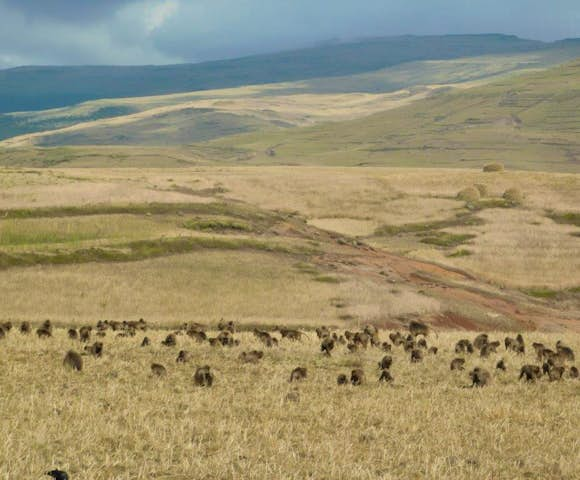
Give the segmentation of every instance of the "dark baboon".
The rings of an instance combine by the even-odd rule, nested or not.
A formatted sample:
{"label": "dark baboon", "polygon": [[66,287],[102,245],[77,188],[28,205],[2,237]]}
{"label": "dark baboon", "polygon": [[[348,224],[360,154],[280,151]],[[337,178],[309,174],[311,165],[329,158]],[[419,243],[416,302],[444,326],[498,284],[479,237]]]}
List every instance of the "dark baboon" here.
{"label": "dark baboon", "polygon": [[542,370],[538,366],[534,365],[528,365],[521,366],[520,374],[518,379],[520,380],[523,378],[529,382],[534,382],[535,380],[540,378],[542,374]]}
{"label": "dark baboon", "polygon": [[363,332],[367,334],[371,337],[378,337],[378,328],[373,325],[368,324],[363,328]]}
{"label": "dark baboon", "polygon": [[8,321],[6,321],[1,325],[5,332],[10,332],[13,327],[13,326],[12,322]]}
{"label": "dark baboon", "polygon": [[429,333],[429,327],[425,324],[421,322],[417,321],[411,321],[409,325],[409,330],[411,334],[415,337],[419,335],[422,335],[427,336]]}
{"label": "dark baboon", "polygon": [[539,361],[548,360],[552,358],[557,355],[554,351],[548,348],[543,348],[539,354],[538,353],[538,357]]}
{"label": "dark baboon", "polygon": [[561,366],[555,366],[551,368],[550,368],[548,372],[549,381],[557,381],[561,380],[565,370],[565,367]]}
{"label": "dark baboon", "polygon": [[545,349],[545,345],[542,343],[534,342],[532,345],[536,353],[538,362],[539,361],[542,361],[543,357],[543,350]]}
{"label": "dark baboon", "polygon": [[386,369],[390,369],[391,366],[393,361],[392,357],[387,355],[388,356],[384,356],[378,363],[378,365],[379,369],[383,370]]}
{"label": "dark baboon", "polygon": [[316,333],[319,339],[321,339],[321,340],[331,335],[329,334],[331,333],[329,328],[325,326],[322,327],[317,327],[315,330]]}
{"label": "dark baboon", "polygon": [[403,344],[403,347],[405,352],[409,352],[415,349],[416,345],[415,341],[413,340],[405,340]]}
{"label": "dark baboon", "polygon": [[52,337],[52,333],[51,330],[42,327],[38,329],[37,329],[36,333],[39,338],[47,338]]}
{"label": "dark baboon", "polygon": [[210,387],[213,385],[214,377],[210,371],[210,367],[206,365],[202,367],[197,368],[193,378],[194,384],[196,386]]}
{"label": "dark baboon", "polygon": [[348,378],[346,374],[339,374],[337,378],[337,384],[340,385],[346,385],[348,382]]}
{"label": "dark baboon", "polygon": [[403,335],[399,332],[394,332],[389,334],[389,338],[391,341],[393,345],[398,346],[402,345],[404,343],[404,339]]}
{"label": "dark baboon", "polygon": [[283,339],[284,338],[290,340],[297,341],[302,339],[303,333],[298,330],[284,328],[282,327],[278,329]]}
{"label": "dark baboon", "polygon": [[92,328],[93,327],[88,326],[84,326],[79,329],[79,338],[81,342],[88,342],[90,339]]}
{"label": "dark baboon", "polygon": [[499,341],[497,341],[493,342],[487,343],[483,345],[480,351],[480,356],[483,357],[487,357],[492,353],[497,353],[497,348],[499,345]]}
{"label": "dark baboon", "polygon": [[573,362],[575,360],[575,356],[573,350],[569,347],[565,345],[560,341],[558,341],[556,345],[557,351],[559,356],[564,360]]}
{"label": "dark baboon", "polygon": [[339,335],[336,341],[338,343],[342,345],[346,345],[347,343],[347,341],[343,335]]}
{"label": "dark baboon", "polygon": [[438,352],[438,348],[434,346],[433,346],[429,348],[428,351],[429,354],[436,355]]}
{"label": "dark baboon", "polygon": [[410,360],[413,363],[417,363],[422,361],[423,359],[423,354],[421,350],[420,350],[414,349],[416,350],[412,350]]}
{"label": "dark baboon", "polygon": [[172,333],[168,335],[167,336],[161,343],[165,346],[170,347],[176,346],[177,342],[176,334]]}
{"label": "dark baboon", "polygon": [[186,363],[190,361],[190,356],[189,352],[185,351],[186,350],[181,350],[178,354],[176,361],[178,363]]}
{"label": "dark baboon", "polygon": [[103,347],[103,343],[101,342],[95,342],[93,345],[89,346],[85,346],[84,350],[89,354],[98,358],[102,357]]}
{"label": "dark baboon", "polygon": [[150,345],[151,343],[150,339],[146,336],[143,339],[142,344],[141,342],[141,347],[145,347]]}
{"label": "dark baboon", "polygon": [[579,378],[580,374],[578,368],[574,366],[570,368],[569,373],[570,378]]}
{"label": "dark baboon", "polygon": [[221,346],[221,343],[218,338],[208,338],[208,343],[209,341],[210,346],[214,347]]}
{"label": "dark baboon", "polygon": [[296,367],[291,373],[290,378],[290,382],[299,381],[303,380],[307,378],[307,368],[303,367]]}
{"label": "dark baboon", "polygon": [[417,346],[418,348],[427,349],[428,347],[426,340],[423,338],[422,338],[417,341]]}
{"label": "dark baboon", "polygon": [[207,340],[207,336],[206,333],[200,330],[194,329],[190,329],[186,332],[189,337],[193,338],[196,342],[201,343]]}
{"label": "dark baboon", "polygon": [[472,383],[471,387],[483,387],[490,384],[491,380],[491,376],[488,371],[479,367],[474,368],[469,374]]}
{"label": "dark baboon", "polygon": [[51,332],[49,333],[52,333],[52,324],[50,320],[48,319],[42,323],[42,324],[40,328],[42,328]]}
{"label": "dark baboon", "polygon": [[331,354],[332,349],[333,350],[335,345],[335,341],[330,337],[327,337],[322,340],[320,347],[322,353],[328,356],[332,355]]}
{"label": "dark baboon", "polygon": [[489,340],[488,334],[484,333],[483,333],[479,335],[474,339],[473,346],[479,350],[480,350],[484,347],[483,346],[487,344]]}
{"label": "dark baboon", "polygon": [[69,338],[74,340],[78,339],[78,333],[76,329],[72,328],[70,328],[67,333]]}
{"label": "dark baboon", "polygon": [[64,366],[72,369],[78,371],[82,371],[83,363],[81,355],[74,351],[71,350],[67,352],[64,358],[63,363]]}
{"label": "dark baboon", "polygon": [[347,341],[351,342],[354,336],[354,333],[350,331],[346,330],[348,331],[345,331],[344,336],[345,337]]}
{"label": "dark baboon", "polygon": [[350,353],[354,353],[358,352],[359,347],[358,344],[353,343],[349,343],[348,345],[347,343],[347,348]]}
{"label": "dark baboon", "polygon": [[457,343],[455,347],[455,353],[459,354],[462,353],[470,353],[470,354],[474,352],[474,348],[472,343],[467,339],[462,339],[457,342]]}
{"label": "dark baboon", "polygon": [[450,366],[450,370],[464,370],[465,360],[466,359],[460,358],[456,358],[451,361]]}
{"label": "dark baboon", "polygon": [[390,383],[394,380],[389,370],[387,369],[383,369],[379,377],[379,382],[383,382]]}
{"label": "dark baboon", "polygon": [[505,371],[506,369],[506,365],[504,360],[502,358],[501,360],[497,362],[496,367],[497,370],[500,370]]}
{"label": "dark baboon", "polygon": [[222,318],[218,324],[218,330],[221,331],[227,331],[233,334],[235,331],[235,326],[233,321],[231,321],[225,322]]}
{"label": "dark baboon", "polygon": [[21,323],[20,328],[20,332],[23,334],[30,334],[32,329],[30,322],[26,321],[25,321]]}
{"label": "dark baboon", "polygon": [[0,326],[0,339],[2,339],[6,337],[6,333],[4,329]]}
{"label": "dark baboon", "polygon": [[353,338],[353,342],[358,345],[364,347],[362,348],[367,348],[371,340],[371,336],[368,334],[364,332],[356,332]]}
{"label": "dark baboon", "polygon": [[263,357],[264,353],[261,351],[255,350],[254,350],[247,352],[243,352],[239,355],[239,359],[244,363],[258,363]]}
{"label": "dark baboon", "polygon": [[156,363],[152,363],[150,368],[153,375],[160,377],[163,377],[167,375],[167,371],[165,367],[163,365]]}
{"label": "dark baboon", "polygon": [[380,347],[382,351],[388,353],[392,351],[392,345],[385,341],[381,343]]}
{"label": "dark baboon", "polygon": [[69,480],[69,477],[67,473],[63,471],[56,469],[45,473],[47,474],[44,474],[51,477],[55,480]]}
{"label": "dark baboon", "polygon": [[362,384],[364,380],[364,371],[359,368],[351,370],[351,374],[350,381],[353,386],[358,386]]}

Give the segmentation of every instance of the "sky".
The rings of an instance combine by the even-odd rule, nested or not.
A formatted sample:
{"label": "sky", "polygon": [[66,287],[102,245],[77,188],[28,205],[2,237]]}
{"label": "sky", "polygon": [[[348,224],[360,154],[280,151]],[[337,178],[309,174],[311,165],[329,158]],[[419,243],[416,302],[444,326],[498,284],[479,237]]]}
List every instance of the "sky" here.
{"label": "sky", "polygon": [[580,0],[0,0],[0,68],[27,65],[127,65],[184,63],[221,59],[305,47],[332,40],[347,40],[366,37],[411,34],[507,33],[538,40],[553,40],[580,36]]}

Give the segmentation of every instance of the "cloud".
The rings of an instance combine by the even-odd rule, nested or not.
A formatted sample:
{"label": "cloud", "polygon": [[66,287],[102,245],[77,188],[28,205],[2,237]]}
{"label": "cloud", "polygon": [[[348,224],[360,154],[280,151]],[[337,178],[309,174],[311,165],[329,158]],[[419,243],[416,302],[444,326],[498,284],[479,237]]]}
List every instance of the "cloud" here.
{"label": "cloud", "polygon": [[178,0],[165,0],[158,3],[156,2],[146,5],[145,24],[146,29],[149,34],[163,26],[167,20],[173,16],[178,10],[180,5]]}
{"label": "cloud", "polygon": [[173,63],[220,59],[308,46],[333,38],[347,39],[364,37],[409,34],[480,33],[506,33],[543,40],[580,36],[580,0],[485,0],[301,0],[0,0],[0,66],[28,63],[43,64],[104,64]]}

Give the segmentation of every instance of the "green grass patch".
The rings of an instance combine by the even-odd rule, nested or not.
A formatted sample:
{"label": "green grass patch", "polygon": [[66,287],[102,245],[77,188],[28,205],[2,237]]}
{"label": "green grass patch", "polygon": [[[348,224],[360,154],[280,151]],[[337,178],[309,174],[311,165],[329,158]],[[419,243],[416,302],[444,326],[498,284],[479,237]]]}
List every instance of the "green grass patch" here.
{"label": "green grass patch", "polygon": [[314,276],[314,280],[318,282],[334,284],[338,284],[342,282],[343,281],[339,278],[334,276],[328,275],[319,275],[315,277]]}
{"label": "green grass patch", "polygon": [[392,236],[400,234],[413,233],[421,233],[434,231],[446,228],[465,226],[473,226],[482,225],[485,221],[469,212],[463,212],[456,215],[454,218],[438,221],[422,223],[414,223],[399,225],[387,225],[379,227],[375,232],[375,235],[380,236]]}
{"label": "green grass patch", "polygon": [[578,297],[580,294],[580,286],[576,287],[572,287],[567,289],[559,290],[550,289],[545,287],[536,287],[528,289],[523,290],[526,294],[535,298],[544,299],[564,299],[572,297]]}
{"label": "green grass patch", "polygon": [[123,244],[81,249],[63,252],[59,251],[52,253],[37,253],[31,252],[13,253],[0,252],[0,269],[7,269],[12,267],[44,265],[65,265],[95,262],[105,263],[116,262],[129,262],[174,255],[185,254],[204,249],[239,250],[251,250],[294,255],[310,255],[318,252],[302,246],[293,246],[250,239],[235,239],[219,237],[177,237],[171,238],[135,241]]}
{"label": "green grass patch", "polygon": [[551,219],[555,222],[559,224],[566,224],[575,226],[580,227],[580,212],[567,212],[559,213],[552,211],[548,211],[546,216]]}
{"label": "green grass patch", "polygon": [[463,244],[472,239],[476,237],[476,235],[468,234],[454,234],[446,232],[434,232],[434,233],[420,240],[422,244],[423,243],[437,246],[442,247],[455,247],[459,245]]}
{"label": "green grass patch", "polygon": [[319,270],[313,265],[309,263],[303,262],[299,262],[294,265],[294,269],[295,268],[301,273],[303,273],[313,275],[317,275],[319,274]]}
{"label": "green grass patch", "polygon": [[252,226],[247,223],[235,220],[227,219],[195,219],[184,222],[182,226],[187,229],[198,231],[209,231],[220,232],[225,231],[248,232],[252,232]]}
{"label": "green grass patch", "polygon": [[447,257],[452,258],[459,258],[473,255],[473,252],[469,250],[465,249],[460,249],[448,255],[447,256]]}

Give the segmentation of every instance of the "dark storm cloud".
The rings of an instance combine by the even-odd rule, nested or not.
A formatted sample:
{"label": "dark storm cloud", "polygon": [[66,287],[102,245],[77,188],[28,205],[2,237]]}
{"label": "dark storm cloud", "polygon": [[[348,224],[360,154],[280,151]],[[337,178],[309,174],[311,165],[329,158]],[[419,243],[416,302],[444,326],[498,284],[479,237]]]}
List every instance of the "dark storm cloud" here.
{"label": "dark storm cloud", "polygon": [[0,0],[0,67],[27,63],[60,64],[96,63],[123,64],[187,62],[239,56],[306,46],[336,38],[343,39],[408,34],[484,33],[505,33],[533,39],[548,40],[580,36],[580,0],[242,0]]}

